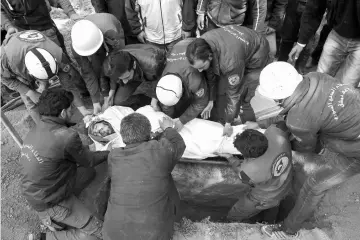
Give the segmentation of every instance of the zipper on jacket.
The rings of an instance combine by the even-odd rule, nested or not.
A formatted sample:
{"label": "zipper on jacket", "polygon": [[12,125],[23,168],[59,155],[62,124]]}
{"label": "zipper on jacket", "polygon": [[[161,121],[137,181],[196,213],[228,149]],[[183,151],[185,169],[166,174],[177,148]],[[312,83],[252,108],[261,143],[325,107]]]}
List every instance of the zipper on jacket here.
{"label": "zipper on jacket", "polygon": [[162,22],[163,33],[164,41],[163,39],[164,47],[164,48],[167,53],[167,50],[165,46],[165,33],[164,22],[163,18],[162,7],[161,0],[159,0],[160,6],[160,10]]}

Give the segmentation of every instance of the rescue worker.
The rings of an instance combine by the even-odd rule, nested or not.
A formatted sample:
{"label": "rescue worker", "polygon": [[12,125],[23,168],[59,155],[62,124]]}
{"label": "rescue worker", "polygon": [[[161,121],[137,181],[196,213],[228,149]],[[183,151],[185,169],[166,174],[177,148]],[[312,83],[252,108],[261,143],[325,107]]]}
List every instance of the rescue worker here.
{"label": "rescue worker", "polygon": [[262,227],[264,232],[279,239],[283,239],[297,234],[302,225],[312,214],[318,203],[328,190],[344,182],[350,178],[360,173],[360,92],[350,85],[342,84],[332,77],[323,73],[313,72],[303,76],[299,74],[291,64],[284,62],[276,62],[269,64],[260,74],[260,84],[258,90],[261,95],[278,101],[284,109],[278,117],[257,123],[247,123],[249,128],[261,126],[265,127],[274,121],[286,117],[286,124],[294,139],[292,143],[292,149],[304,155],[305,159],[319,165],[320,169],[308,176],[303,185],[297,198],[295,205],[281,226],[273,225]]}
{"label": "rescue worker", "polygon": [[159,81],[156,88],[156,98],[153,99],[151,104],[155,110],[159,110],[158,105],[158,100],[160,103],[160,107],[163,112],[172,118],[180,118],[175,121],[175,128],[178,132],[182,129],[183,125],[195,118],[201,113],[207,105],[209,100],[208,86],[205,78],[202,73],[191,67],[185,56],[185,53],[188,46],[195,39],[185,39],[176,44],[168,57],[166,66],[163,72],[162,77]]}
{"label": "rescue worker", "polygon": [[15,0],[1,0],[1,26],[7,31],[6,38],[10,36],[10,35],[19,31],[28,30],[36,30],[40,31],[59,46],[66,52],[63,36],[60,33],[50,15],[51,5],[60,5],[64,11],[72,20],[76,20],[80,18],[73,8],[69,0],[29,0],[25,1]]}
{"label": "rescue worker", "polygon": [[[97,218],[93,214],[77,197],[89,184],[95,178],[96,172],[94,167],[99,164],[107,160],[108,151],[96,152],[91,152],[88,147],[84,147],[78,133],[74,130],[68,127],[69,122],[72,110],[71,104],[73,100],[72,94],[62,89],[50,89],[43,92],[40,98],[38,105],[39,112],[41,116],[41,122],[33,129],[28,134],[24,140],[24,144],[21,150],[21,190],[23,195],[31,207],[36,211],[44,225],[52,231],[42,234],[42,239],[51,240],[77,240],[81,239],[94,240],[101,239],[102,221]],[[73,228],[64,230],[64,226]]]}
{"label": "rescue worker", "polygon": [[230,154],[219,154],[228,160],[244,184],[248,184],[250,188],[246,195],[244,193],[231,209],[228,214],[228,219],[234,221],[244,221],[254,216],[264,210],[278,206],[281,200],[285,198],[291,189],[292,183],[292,154],[288,131],[284,122],[271,125],[263,134],[256,130],[248,129],[235,137],[234,141],[234,145],[237,150],[242,153],[244,160],[242,161]]}
{"label": "rescue worker", "polygon": [[38,103],[41,92],[49,87],[50,84],[59,80],[63,88],[74,93],[74,104],[84,116],[92,113],[92,111],[86,109],[80,95],[86,91],[85,84],[76,69],[71,65],[69,60],[60,47],[40,32],[33,30],[29,30],[13,34],[5,40],[2,46],[1,57],[1,82],[11,89],[19,92],[22,99],[31,116],[37,124],[40,120],[40,116],[35,105]]}
{"label": "rescue worker", "polygon": [[104,89],[111,89],[104,93],[105,98],[103,106],[103,110],[112,105],[132,107],[135,110],[142,106],[149,105],[154,94],[153,93],[154,85],[161,75],[161,74],[166,62],[166,52],[151,45],[145,44],[136,44],[132,45],[128,45],[123,50],[110,53],[106,58],[103,65],[105,75],[110,81],[109,86],[104,85]]}
{"label": "rescue worker", "polygon": [[93,102],[94,114],[101,112],[100,96],[100,92],[103,93],[105,102],[108,101],[106,94],[107,90],[100,87],[107,81],[109,81],[102,71],[102,66],[105,59],[106,55],[115,50],[121,49],[125,46],[124,33],[120,22],[112,14],[106,13],[89,14],[84,20],[77,21],[72,28],[71,32],[72,48],[73,55],[80,68],[81,73],[86,82]]}
{"label": "rescue worker", "polygon": [[159,122],[163,132],[158,139],[150,140],[151,132],[151,125],[148,119],[144,115],[137,113],[132,113],[122,119],[120,129],[121,138],[126,145],[124,148],[116,148],[111,151],[108,158],[109,170],[109,175],[111,183],[110,196],[104,222],[103,233],[103,240],[110,240],[144,239],[151,240],[167,240],[171,239],[173,235],[175,218],[179,213],[180,198],[172,177],[171,172],[181,157],[185,150],[185,144],[183,138],[172,127],[174,122],[170,119],[166,118]]}
{"label": "rescue worker", "polygon": [[[201,72],[206,71],[210,92],[210,100],[204,114],[205,119],[212,115],[212,120],[225,123],[224,134],[231,136],[231,124],[238,115],[241,106],[243,113],[240,114],[241,121],[255,120],[254,112],[250,104],[250,100],[254,96],[261,70],[265,67],[269,60],[269,44],[265,37],[251,29],[237,25],[230,25],[205,33],[199,38],[190,43],[186,51],[186,56],[192,66]],[[215,102],[215,110],[211,113]]]}

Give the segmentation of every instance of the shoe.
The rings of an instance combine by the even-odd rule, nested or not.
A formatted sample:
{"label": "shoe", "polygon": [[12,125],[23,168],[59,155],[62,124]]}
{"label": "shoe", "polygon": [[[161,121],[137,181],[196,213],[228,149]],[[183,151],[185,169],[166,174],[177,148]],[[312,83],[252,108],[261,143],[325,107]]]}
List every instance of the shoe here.
{"label": "shoe", "polygon": [[275,224],[273,225],[266,225],[261,227],[261,232],[271,238],[274,239],[284,240],[289,239],[293,239],[299,236],[299,234],[297,231],[295,234],[291,234],[286,232],[282,229],[280,224]]}

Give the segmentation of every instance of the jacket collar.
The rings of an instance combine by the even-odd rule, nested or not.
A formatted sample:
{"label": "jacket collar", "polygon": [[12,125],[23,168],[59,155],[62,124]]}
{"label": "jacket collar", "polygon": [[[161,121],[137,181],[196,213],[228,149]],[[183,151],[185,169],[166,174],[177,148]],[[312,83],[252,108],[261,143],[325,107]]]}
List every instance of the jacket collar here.
{"label": "jacket collar", "polygon": [[41,120],[43,124],[58,125],[69,127],[73,125],[74,124],[69,123],[64,119],[57,117],[45,116],[41,116]]}
{"label": "jacket collar", "polygon": [[145,142],[145,141],[142,142],[134,143],[126,145],[123,149],[128,149],[135,148]]}

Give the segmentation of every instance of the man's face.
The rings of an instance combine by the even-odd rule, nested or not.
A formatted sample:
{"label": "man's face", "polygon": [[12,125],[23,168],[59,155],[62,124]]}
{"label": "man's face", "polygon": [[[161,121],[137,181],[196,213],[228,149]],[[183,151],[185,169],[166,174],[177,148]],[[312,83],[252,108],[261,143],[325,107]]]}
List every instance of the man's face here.
{"label": "man's face", "polygon": [[112,130],[111,130],[110,126],[109,126],[103,122],[99,122],[95,124],[93,130],[93,134],[97,136],[104,137],[105,137],[112,134]]}
{"label": "man's face", "polygon": [[131,71],[126,71],[125,73],[120,76],[119,77],[120,80],[123,81],[124,84],[126,84],[131,80],[133,79],[134,75],[134,69],[129,70]]}
{"label": "man's face", "polygon": [[191,66],[196,69],[200,72],[201,72],[205,70],[209,69],[211,63],[211,59],[209,59],[204,61],[202,60],[195,60],[193,65]]}

